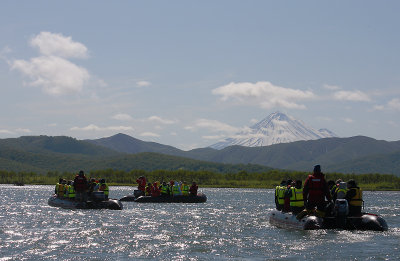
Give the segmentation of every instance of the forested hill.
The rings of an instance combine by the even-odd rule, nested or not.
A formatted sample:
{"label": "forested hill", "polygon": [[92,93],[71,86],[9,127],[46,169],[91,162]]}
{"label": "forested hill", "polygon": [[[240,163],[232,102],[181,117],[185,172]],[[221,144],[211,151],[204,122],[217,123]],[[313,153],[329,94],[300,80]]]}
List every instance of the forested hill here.
{"label": "forested hill", "polygon": [[135,169],[139,169],[149,171],[160,169],[169,170],[175,170],[182,169],[195,171],[204,170],[220,173],[226,173],[230,172],[235,173],[243,170],[250,172],[261,172],[271,170],[271,168],[265,166],[245,164],[227,164],[203,161],[174,156],[148,152],[136,154],[130,154],[118,152],[114,150],[85,141],[77,140],[73,138],[61,136],[56,137],[40,136],[29,136],[11,139],[0,139],[0,170],[46,173],[49,171],[70,172],[75,172],[81,169],[88,171],[93,170],[110,169],[128,171]]}
{"label": "forested hill", "polygon": [[390,142],[371,138],[363,136],[358,136],[346,138],[327,138],[315,140],[291,142],[259,147],[230,146],[220,150],[209,148],[204,148],[187,151],[180,150],[173,147],[151,142],[144,142],[123,134],[118,134],[111,137],[89,141],[119,151],[132,153],[148,151],[212,162],[236,164],[254,164],[283,169],[306,171],[310,171],[313,165],[317,164],[321,164],[325,172],[360,173],[385,173],[389,174],[400,175],[400,158],[395,156],[400,153],[400,141]]}

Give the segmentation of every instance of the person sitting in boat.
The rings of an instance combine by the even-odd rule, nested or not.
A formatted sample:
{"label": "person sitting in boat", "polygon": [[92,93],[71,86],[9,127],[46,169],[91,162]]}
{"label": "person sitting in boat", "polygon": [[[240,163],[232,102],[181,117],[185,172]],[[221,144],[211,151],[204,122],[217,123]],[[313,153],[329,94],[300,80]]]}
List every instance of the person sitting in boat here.
{"label": "person sitting in boat", "polygon": [[327,182],[329,191],[330,191],[332,199],[333,197],[333,192],[334,192],[336,188],[336,184],[334,180],[328,180]]}
{"label": "person sitting in boat", "polygon": [[148,183],[145,190],[145,196],[151,196],[151,193],[152,185],[149,181]]}
{"label": "person sitting in boat", "polygon": [[73,185],[73,181],[71,180],[67,182],[69,183],[68,189],[68,193],[67,191],[68,197],[68,199],[73,200],[75,200],[75,190]]}
{"label": "person sitting in boat", "polygon": [[59,187],[61,183],[62,185],[63,178],[59,178],[59,182],[56,184],[55,189],[55,195],[58,195]]}
{"label": "person sitting in boat", "polygon": [[198,186],[196,183],[197,182],[192,182],[192,184],[190,188],[189,189],[190,196],[197,196]]}
{"label": "person sitting in boat", "polygon": [[340,182],[337,187],[333,196],[333,200],[335,203],[336,199],[344,199],[346,195],[347,191],[347,183],[345,182]]}
{"label": "person sitting in boat", "polygon": [[166,197],[170,195],[170,191],[169,187],[165,181],[163,181],[160,187],[160,195],[164,197]]}
{"label": "person sitting in boat", "polygon": [[105,180],[106,179],[101,179],[99,182],[99,191],[103,191],[104,192],[105,200],[108,200],[109,192],[109,187]]}
{"label": "person sitting in boat", "polygon": [[90,178],[90,180],[88,186],[88,190],[87,194],[89,198],[93,195],[91,194],[98,189],[96,181],[94,178]]}
{"label": "person sitting in boat", "polygon": [[295,185],[291,187],[289,192],[290,202],[290,208],[291,212],[295,215],[299,214],[300,212],[304,210],[304,203],[303,196],[302,181],[300,180],[296,180],[295,183]]}
{"label": "person sitting in boat", "polygon": [[325,217],[325,197],[328,201],[332,201],[331,195],[326,181],[324,175],[321,171],[321,165],[315,165],[313,171],[312,175],[308,176],[304,184],[303,193],[304,204],[306,209],[297,215],[298,219],[300,219],[306,215],[313,213],[316,207],[316,215],[320,217]]}
{"label": "person sitting in boat", "polygon": [[179,184],[176,180],[175,183],[173,187],[172,188],[172,195],[174,196],[178,196],[182,195],[181,189]]}
{"label": "person sitting in boat", "polygon": [[356,180],[351,179],[347,182],[347,186],[348,190],[345,196],[345,198],[348,202],[349,206],[349,216],[360,216],[361,214],[363,200],[362,197],[362,191],[357,185],[355,181]]}
{"label": "person sitting in boat", "polygon": [[159,197],[161,193],[160,188],[159,190],[158,182],[154,182],[152,187],[151,188],[151,196],[154,197]]}
{"label": "person sitting in boat", "polygon": [[73,184],[76,194],[75,198],[76,198],[77,201],[86,202],[87,200],[87,194],[88,184],[86,176],[85,176],[83,171],[81,170],[75,177]]}
{"label": "person sitting in boat", "polygon": [[69,198],[69,188],[71,184],[71,181],[67,181],[65,185],[64,186],[64,198],[67,199]]}
{"label": "person sitting in boat", "polygon": [[57,196],[60,198],[64,198],[65,187],[66,185],[66,180],[64,179],[63,178],[60,185],[59,183]]}
{"label": "person sitting in boat", "polygon": [[138,189],[141,193],[142,196],[145,196],[146,184],[146,178],[144,176],[140,176],[136,181],[138,184]]}
{"label": "person sitting in boat", "polygon": [[284,203],[284,197],[286,189],[286,180],[282,180],[280,184],[281,185],[276,186],[275,191],[275,201],[276,209],[280,211],[283,209]]}
{"label": "person sitting in boat", "polygon": [[189,186],[185,183],[187,182],[183,181],[181,187],[182,195],[185,196],[189,196]]}
{"label": "person sitting in boat", "polygon": [[294,182],[290,179],[286,181],[286,186],[284,194],[284,201],[283,212],[290,212],[290,198],[289,194],[291,190],[291,187],[295,185],[291,183]]}

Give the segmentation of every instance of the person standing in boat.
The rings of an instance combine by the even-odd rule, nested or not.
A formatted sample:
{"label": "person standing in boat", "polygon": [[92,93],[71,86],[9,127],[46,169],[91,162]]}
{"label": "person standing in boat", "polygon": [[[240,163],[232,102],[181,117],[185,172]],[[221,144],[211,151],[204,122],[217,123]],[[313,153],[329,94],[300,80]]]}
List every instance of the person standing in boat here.
{"label": "person standing in boat", "polygon": [[77,176],[75,177],[73,185],[75,190],[76,195],[75,193],[76,200],[82,202],[86,202],[87,200],[87,194],[88,184],[86,176],[85,176],[83,171],[81,170]]}
{"label": "person standing in boat", "polygon": [[146,184],[146,178],[143,176],[139,177],[136,181],[138,184],[138,189],[141,193],[142,196],[145,196]]}
{"label": "person standing in boat", "polygon": [[196,183],[197,182],[192,182],[192,184],[190,188],[189,189],[190,196],[197,196],[198,186]]}
{"label": "person standing in boat", "polygon": [[326,181],[324,175],[321,171],[321,165],[315,165],[313,171],[312,175],[308,176],[304,184],[303,193],[304,203],[307,213],[311,213],[317,207],[316,215],[323,217],[325,216],[325,197],[330,201],[332,200],[330,192]]}
{"label": "person standing in boat", "polygon": [[345,198],[348,202],[349,206],[349,216],[360,216],[361,214],[363,200],[362,199],[362,191],[357,185],[355,181],[356,180],[350,179],[347,183],[347,189],[348,189],[346,193]]}

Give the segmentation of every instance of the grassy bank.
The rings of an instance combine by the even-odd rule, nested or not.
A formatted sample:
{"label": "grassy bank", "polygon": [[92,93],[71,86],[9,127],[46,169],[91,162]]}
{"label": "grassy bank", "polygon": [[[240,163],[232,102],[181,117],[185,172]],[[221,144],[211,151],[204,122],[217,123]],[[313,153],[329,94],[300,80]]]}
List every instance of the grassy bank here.
{"label": "grassy bank", "polygon": [[[87,177],[104,178],[111,185],[119,185],[136,186],[136,179],[140,176],[145,176],[149,182],[175,180],[184,181],[188,183],[195,181],[202,187],[241,188],[274,188],[283,180],[291,179],[304,181],[309,173],[293,171],[273,170],[261,173],[248,173],[244,171],[237,173],[229,173],[223,174],[206,171],[187,171],[185,170],[171,171],[162,170],[152,171],[133,170],[129,172],[109,169],[105,170],[92,171],[86,174]],[[340,178],[345,181],[353,178],[363,190],[400,190],[400,177],[392,175],[380,174],[354,174],[326,173],[326,180],[336,180]],[[73,179],[76,173],[64,172],[49,172],[44,175],[31,172],[17,172],[0,171],[0,184],[12,184],[19,182],[26,184],[33,184],[52,185],[57,183],[60,177],[69,180]]]}

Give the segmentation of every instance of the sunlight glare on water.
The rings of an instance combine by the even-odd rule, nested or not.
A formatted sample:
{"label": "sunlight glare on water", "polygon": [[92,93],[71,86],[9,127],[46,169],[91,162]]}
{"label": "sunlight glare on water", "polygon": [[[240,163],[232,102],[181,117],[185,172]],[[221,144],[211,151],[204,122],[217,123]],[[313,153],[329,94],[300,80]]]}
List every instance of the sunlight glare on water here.
{"label": "sunlight glare on water", "polygon": [[[400,239],[399,202],[400,192],[364,192],[367,211],[383,215],[389,226],[389,231],[385,232],[330,230],[304,231],[294,231],[276,228],[269,223],[269,212],[274,209],[273,198],[273,190],[247,189],[202,189],[209,199],[206,203],[194,204],[140,204],[132,202],[123,202],[125,208],[121,211],[105,210],[68,210],[47,206],[47,200],[53,191],[54,186],[29,186],[19,187],[8,185],[0,185],[0,198],[3,210],[0,214],[0,260],[29,260],[34,259],[51,260],[61,256],[65,259],[84,260],[174,259],[181,260],[245,259],[254,260],[276,259],[295,260],[304,259],[343,260],[396,260],[400,254],[399,245]],[[132,193],[133,187],[111,187],[110,197],[119,198]]]}

